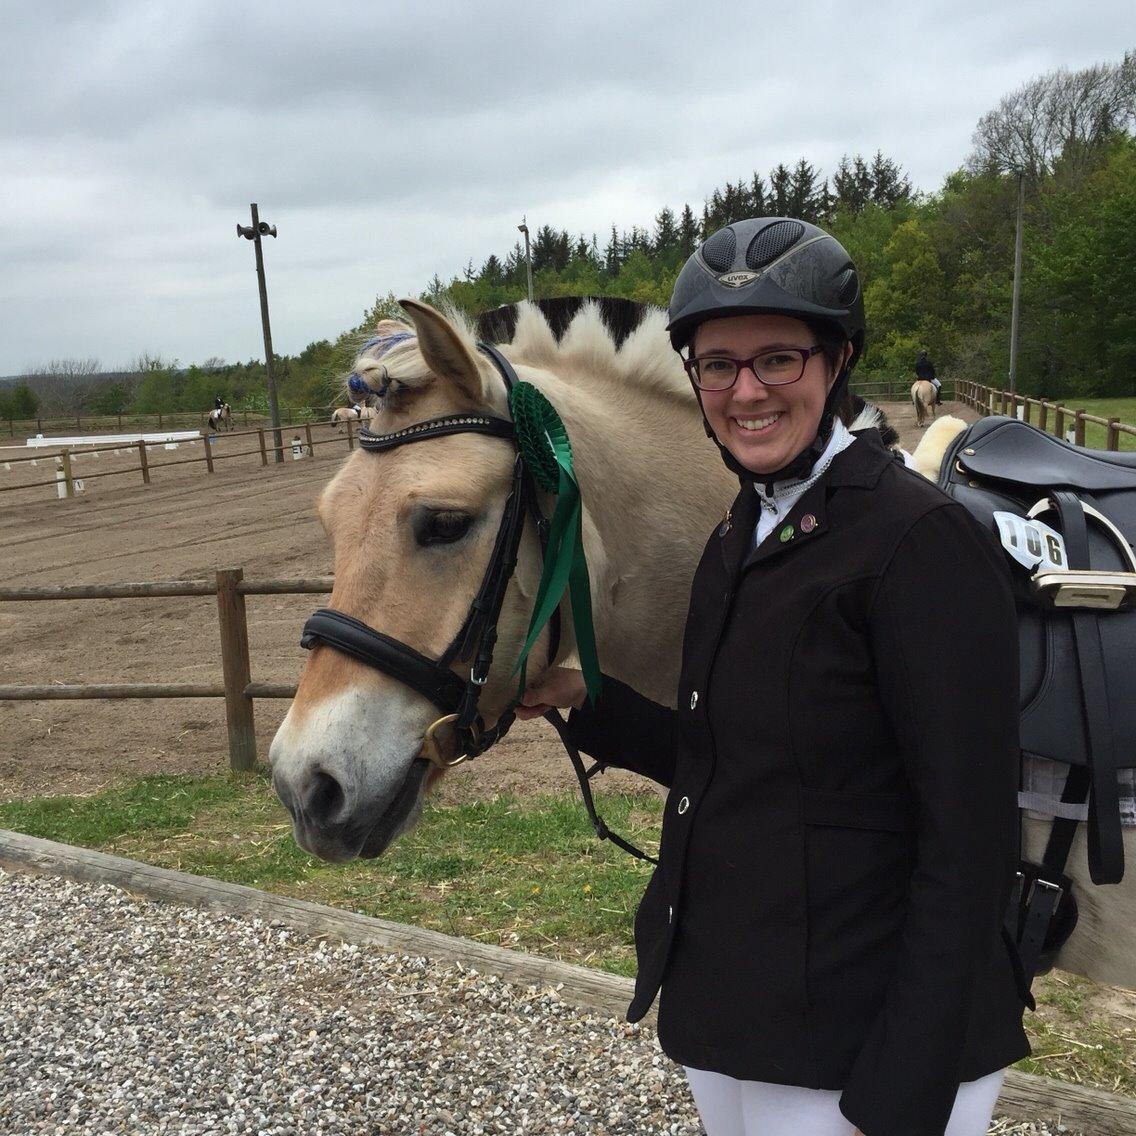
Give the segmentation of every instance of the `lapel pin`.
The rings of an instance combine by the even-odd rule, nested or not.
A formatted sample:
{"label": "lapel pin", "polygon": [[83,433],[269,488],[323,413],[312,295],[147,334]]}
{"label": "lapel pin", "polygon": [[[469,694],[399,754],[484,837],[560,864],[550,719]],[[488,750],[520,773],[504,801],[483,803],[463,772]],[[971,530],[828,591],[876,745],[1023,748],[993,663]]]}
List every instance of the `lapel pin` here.
{"label": "lapel pin", "polygon": [[811,532],[817,527],[817,518],[812,514],[806,514],[801,520],[800,525],[801,531],[806,534]]}
{"label": "lapel pin", "polygon": [[730,530],[732,526],[732,517],[731,512],[728,508],[718,530],[719,537],[724,537]]}
{"label": "lapel pin", "polygon": [[795,535],[795,530],[793,524],[787,524],[780,530],[779,539],[782,543],[786,543],[792,540]]}

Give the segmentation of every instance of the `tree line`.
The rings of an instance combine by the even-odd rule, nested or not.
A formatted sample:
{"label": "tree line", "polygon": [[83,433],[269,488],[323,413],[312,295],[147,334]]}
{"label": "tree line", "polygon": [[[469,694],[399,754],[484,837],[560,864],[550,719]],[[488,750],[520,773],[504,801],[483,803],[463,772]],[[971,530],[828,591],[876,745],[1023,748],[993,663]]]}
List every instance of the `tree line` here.
{"label": "tree line", "polygon": [[[1136,394],[1136,83],[1136,50],[1117,62],[1039,76],[1009,94],[977,122],[968,159],[934,192],[917,194],[899,162],[883,153],[845,155],[828,176],[805,158],[715,187],[699,208],[663,206],[650,223],[604,234],[574,234],[546,223],[533,230],[531,257],[534,296],[611,295],[665,306],[680,266],[704,238],[724,225],[751,216],[796,216],[823,225],[846,246],[862,274],[869,342],[860,369],[865,376],[907,377],[920,350],[927,350],[941,374],[1002,386],[1007,377],[1015,224],[1019,191],[1024,194],[1024,238],[1018,388],[1023,393],[1055,398]],[[266,410],[264,362],[228,364],[216,359],[184,369],[172,361],[145,354],[122,374],[86,384],[56,381],[72,360],[56,366],[56,375],[26,375],[27,392],[45,405],[70,398],[66,411],[117,413],[207,409],[218,394],[238,409]],[[274,370],[282,403],[323,407],[336,398],[356,347],[380,317],[400,314],[393,292],[377,297],[358,323],[332,340],[313,342],[295,356],[276,356]],[[528,292],[524,247],[517,242],[446,281],[436,274],[421,297],[474,314],[523,299]],[[0,414],[13,393],[0,387]]]}

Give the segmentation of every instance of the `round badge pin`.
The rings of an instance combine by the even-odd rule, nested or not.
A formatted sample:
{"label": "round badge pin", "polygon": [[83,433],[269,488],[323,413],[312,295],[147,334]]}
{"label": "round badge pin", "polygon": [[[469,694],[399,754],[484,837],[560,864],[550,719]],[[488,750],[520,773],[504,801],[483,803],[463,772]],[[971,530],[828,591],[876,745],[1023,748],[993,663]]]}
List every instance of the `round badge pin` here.
{"label": "round badge pin", "polygon": [[812,514],[807,514],[801,519],[800,526],[802,532],[807,534],[813,531],[817,525],[817,518]]}
{"label": "round badge pin", "polygon": [[779,539],[782,543],[786,543],[793,539],[795,532],[794,526],[790,524],[787,524],[780,530]]}

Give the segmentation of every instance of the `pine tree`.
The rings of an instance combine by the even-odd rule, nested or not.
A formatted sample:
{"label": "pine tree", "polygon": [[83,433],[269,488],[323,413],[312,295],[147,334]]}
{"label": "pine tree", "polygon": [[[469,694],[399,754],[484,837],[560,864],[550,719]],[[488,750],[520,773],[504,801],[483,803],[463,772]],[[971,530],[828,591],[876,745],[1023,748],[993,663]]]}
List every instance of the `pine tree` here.
{"label": "pine tree", "polygon": [[679,231],[673,211],[668,207],[664,207],[657,215],[655,219],[655,230],[652,245],[652,250],[656,256],[666,256],[675,250],[678,242]]}
{"label": "pine tree", "polygon": [[771,215],[780,216],[792,216],[790,205],[792,193],[791,188],[792,176],[789,169],[781,162],[770,174],[769,180],[770,186],[767,202]]}
{"label": "pine tree", "polygon": [[897,163],[884,157],[878,149],[873,159],[870,173],[872,184],[872,191],[871,195],[873,202],[886,208],[893,208],[899,201],[909,199],[912,191],[910,180],[902,171]]}
{"label": "pine tree", "polygon": [[678,249],[684,259],[692,255],[698,242],[699,234],[698,226],[689,204],[685,204],[679,221],[678,240]]}

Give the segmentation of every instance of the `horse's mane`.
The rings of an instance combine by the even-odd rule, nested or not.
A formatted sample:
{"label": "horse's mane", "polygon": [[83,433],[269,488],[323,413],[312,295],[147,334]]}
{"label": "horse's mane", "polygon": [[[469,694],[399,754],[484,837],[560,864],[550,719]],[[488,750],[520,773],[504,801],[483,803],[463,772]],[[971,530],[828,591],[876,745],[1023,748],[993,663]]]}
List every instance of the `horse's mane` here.
{"label": "horse's mane", "polygon": [[[665,333],[666,313],[653,306],[617,298],[576,296],[504,305],[472,320],[459,310],[448,308],[442,312],[475,358],[479,340],[495,343],[514,364],[552,370],[570,381],[579,374],[625,387],[651,387],[655,395],[662,393],[690,401],[692,393]],[[356,358],[355,372],[365,379],[385,369],[386,376],[412,388],[422,384],[430,373],[414,339],[407,339],[385,350],[366,349]],[[396,321],[385,321],[389,331]]]}

